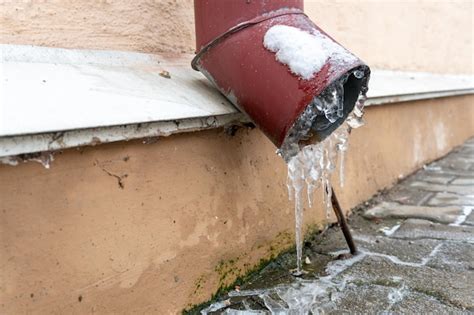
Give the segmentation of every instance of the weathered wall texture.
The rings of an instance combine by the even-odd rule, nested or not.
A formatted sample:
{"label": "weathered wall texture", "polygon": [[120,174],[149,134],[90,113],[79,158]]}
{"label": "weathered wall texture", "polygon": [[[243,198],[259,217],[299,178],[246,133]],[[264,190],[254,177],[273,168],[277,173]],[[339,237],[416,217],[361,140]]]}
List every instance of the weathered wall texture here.
{"label": "weathered wall texture", "polygon": [[30,1],[15,0],[11,1],[0,1],[0,43],[25,44],[69,48],[123,50],[152,53],[157,52],[194,52],[194,24],[193,2],[189,0],[84,0],[71,1],[63,0]]}
{"label": "weathered wall texture", "polygon": [[[206,300],[222,283],[227,283],[264,257],[268,257],[293,243],[293,207],[287,200],[286,183],[286,169],[271,143],[257,130],[241,129],[233,138],[220,130],[184,134],[163,138],[152,144],[143,144],[139,141],[68,150],[57,156],[49,170],[34,162],[14,166],[0,165],[0,314],[36,313],[176,313],[189,304]],[[353,132],[347,157],[345,189],[338,195],[346,211],[425,163],[445,153],[474,134],[474,96],[467,96],[368,108],[366,117],[367,126]],[[321,203],[318,197],[315,202],[317,209],[306,210],[306,222],[320,222],[324,219]],[[123,190],[116,176],[122,177]]]}
{"label": "weathered wall texture", "polygon": [[[307,0],[305,4],[308,15],[321,27],[348,48],[356,53],[374,68],[436,72],[441,73],[474,73],[472,54],[473,50],[473,2],[469,0],[443,1],[421,0],[389,1],[370,0],[352,1]],[[0,43],[28,44],[72,48],[126,50],[144,52],[194,52],[194,23],[192,0],[129,0],[26,1],[0,1]]]}
{"label": "weathered wall texture", "polygon": [[390,69],[408,71],[422,71],[440,73],[474,73],[473,48],[473,2],[469,0],[441,1],[427,0],[405,0],[401,1],[381,0],[344,1],[306,0],[306,11],[317,24],[342,44],[358,55],[374,68]]}

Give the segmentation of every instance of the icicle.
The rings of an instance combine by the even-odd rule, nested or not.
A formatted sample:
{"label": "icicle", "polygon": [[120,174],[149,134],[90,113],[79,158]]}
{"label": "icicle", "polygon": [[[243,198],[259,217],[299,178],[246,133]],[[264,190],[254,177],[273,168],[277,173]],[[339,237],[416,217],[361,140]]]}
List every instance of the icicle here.
{"label": "icicle", "polygon": [[313,202],[314,186],[311,184],[307,184],[307,194],[308,204],[308,208],[312,208],[313,204]]}
{"label": "icicle", "polygon": [[288,164],[288,176],[289,182],[288,187],[289,191],[294,192],[295,212],[295,236],[297,252],[297,274],[301,274],[302,270],[302,234],[303,212],[303,206],[302,193],[305,182],[305,171],[304,173],[305,161],[304,156],[298,155],[291,160]]}
{"label": "icicle", "polygon": [[293,201],[293,184],[292,182],[293,180],[290,175],[290,167],[288,164],[287,186],[289,201]]}
{"label": "icicle", "polygon": [[[347,150],[348,144],[349,127],[344,124],[325,140],[317,144],[309,145],[302,148],[297,155],[290,159],[288,163],[288,172],[287,185],[290,200],[294,200],[295,204],[295,233],[297,253],[297,273],[302,273],[302,268],[301,258],[302,256],[302,246],[303,210],[304,206],[303,197],[303,190],[306,185],[306,190],[308,202],[308,206],[312,207],[314,191],[321,183],[321,188],[323,196],[323,203],[325,211],[326,219],[329,220],[332,208],[331,197],[332,193],[331,184],[331,176],[335,169],[339,153],[343,164],[343,153]],[[343,166],[341,166],[341,173],[343,173]]]}
{"label": "icicle", "polygon": [[295,190],[295,237],[297,253],[297,266],[296,275],[300,275],[302,272],[302,246],[303,241],[302,236],[303,212],[302,189],[298,190]]}
{"label": "icicle", "polygon": [[340,180],[340,187],[343,188],[344,186],[344,171],[345,150],[340,152],[340,168],[339,172]]}
{"label": "icicle", "polygon": [[351,128],[347,125],[338,129],[335,133],[335,137],[337,138],[336,149],[339,152],[340,168],[339,174],[340,178],[340,186],[343,187],[344,185],[344,164],[345,152],[347,151],[348,147],[348,140],[350,129]]}

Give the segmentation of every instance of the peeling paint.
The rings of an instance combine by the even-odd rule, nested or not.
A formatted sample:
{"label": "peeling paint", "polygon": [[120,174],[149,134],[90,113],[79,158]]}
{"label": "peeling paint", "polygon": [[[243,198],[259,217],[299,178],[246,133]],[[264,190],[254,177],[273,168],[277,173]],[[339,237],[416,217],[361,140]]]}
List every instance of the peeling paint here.
{"label": "peeling paint", "polygon": [[178,125],[173,121],[166,121],[119,126],[66,131],[59,133],[55,132],[51,133],[4,137],[0,137],[0,163],[12,165],[12,160],[16,160],[16,155],[27,154],[37,152],[52,151],[75,147],[88,146],[92,146],[104,143],[137,139],[144,139],[144,143],[156,142],[157,137],[166,136],[179,133],[196,131],[228,126],[234,124],[239,124],[246,120],[241,113],[180,120]]}
{"label": "peeling paint", "polygon": [[16,166],[20,163],[18,161],[15,157],[9,156],[5,157],[1,157],[0,159],[0,163],[12,166]]}
{"label": "peeling paint", "polygon": [[4,164],[12,166],[16,166],[20,164],[20,163],[24,163],[32,161],[37,162],[44,166],[47,169],[49,169],[53,160],[54,162],[54,157],[53,152],[44,151],[46,152],[22,154],[16,156],[12,156],[0,157],[0,164]]}

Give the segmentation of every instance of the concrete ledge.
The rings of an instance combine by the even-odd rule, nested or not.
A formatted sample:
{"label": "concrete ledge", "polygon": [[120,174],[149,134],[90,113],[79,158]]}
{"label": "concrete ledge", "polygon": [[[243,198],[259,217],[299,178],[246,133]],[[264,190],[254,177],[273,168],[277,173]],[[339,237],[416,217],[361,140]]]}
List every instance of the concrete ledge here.
{"label": "concrete ledge", "polygon": [[465,95],[474,93],[474,76],[470,75],[447,75],[419,72],[408,72],[381,70],[375,70],[372,74],[366,106],[379,105],[402,102],[453,96]]}
{"label": "concrete ledge", "polygon": [[[0,137],[0,157],[6,157],[38,152],[58,150],[68,148],[86,146],[119,141],[127,141],[135,139],[142,139],[166,136],[178,133],[188,132],[211,129],[240,122],[245,120],[244,115],[238,112],[231,114],[198,118],[183,119],[171,121],[153,122],[149,122],[141,124],[131,124],[127,125],[53,132],[47,133],[4,137]],[[3,162],[8,161],[4,159]]]}
{"label": "concrete ledge", "polygon": [[[0,157],[67,148],[109,142],[167,135],[176,133],[214,128],[245,119],[200,73],[192,70],[190,66],[191,55],[185,54],[172,56],[110,51],[71,50],[65,49],[15,45],[0,45],[1,58],[0,65]],[[474,83],[473,76],[438,75],[426,73],[412,73],[375,70],[372,75],[367,106],[474,93]]]}

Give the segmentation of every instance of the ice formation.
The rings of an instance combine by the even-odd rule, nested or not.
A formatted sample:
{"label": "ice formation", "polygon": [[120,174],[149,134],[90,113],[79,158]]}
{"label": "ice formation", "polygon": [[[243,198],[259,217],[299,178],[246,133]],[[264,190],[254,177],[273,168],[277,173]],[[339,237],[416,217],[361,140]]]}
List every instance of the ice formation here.
{"label": "ice formation", "polygon": [[[297,265],[296,274],[302,274],[302,242],[303,210],[304,206],[303,192],[306,187],[308,207],[312,207],[313,194],[315,189],[321,186],[323,194],[323,200],[326,211],[326,217],[329,218],[330,209],[332,208],[331,201],[332,187],[330,182],[332,174],[336,168],[338,154],[340,162],[340,182],[342,187],[344,180],[344,154],[348,147],[348,139],[351,129],[362,126],[363,105],[365,100],[365,92],[361,93],[353,112],[349,114],[347,121],[334,131],[325,139],[315,144],[307,144],[307,140],[311,140],[313,130],[323,130],[330,126],[319,126],[315,123],[317,116],[324,116],[329,125],[344,117],[343,109],[344,90],[343,86],[348,76],[333,83],[322,93],[313,99],[312,103],[308,106],[295,123],[278,153],[288,162],[288,180],[287,185],[290,198],[295,200],[295,234],[297,254]],[[355,70],[353,73],[356,78],[361,78],[360,70]]]}
{"label": "ice formation", "polygon": [[[357,79],[363,79],[365,74],[362,70],[357,69],[330,84],[320,95],[316,96],[300,115],[291,128],[277,153],[288,163],[288,180],[287,184],[289,196],[295,202],[295,234],[297,254],[297,266],[295,274],[300,275],[304,272],[302,268],[303,214],[305,194],[311,209],[315,188],[321,187],[327,219],[331,208],[331,176],[335,169],[339,154],[340,166],[340,184],[344,183],[344,153],[348,148],[348,138],[352,128],[357,128],[363,125],[362,117],[366,91],[365,86],[361,92],[353,110],[348,116],[344,109],[344,85],[351,74]],[[264,46],[275,54],[278,61],[288,66],[292,73],[308,80],[328,62],[335,69],[342,64],[350,62],[355,57],[325,35],[315,30],[312,34],[291,26],[277,25],[268,30],[264,38]],[[316,281],[298,279],[293,283],[266,290],[258,290],[242,292],[231,292],[228,296],[258,296],[272,314],[287,314],[286,310],[299,310],[295,314],[305,314],[311,311],[317,311],[314,307],[317,298],[326,299],[328,293],[341,291],[345,287],[347,279],[340,282],[333,279],[351,265],[363,259],[364,255],[358,255],[348,260],[331,262],[326,271],[328,275]],[[221,304],[216,303],[201,312],[204,314],[224,308]],[[240,311],[227,308],[225,314],[240,314]],[[245,314],[262,313],[246,307]],[[347,115],[347,121],[342,122]],[[336,125],[340,127],[333,131]],[[329,298],[328,303],[333,303]]]}
{"label": "ice formation", "polygon": [[41,153],[24,154],[17,156],[12,156],[0,157],[0,164],[4,164],[13,166],[17,166],[20,162],[24,162],[33,161],[37,162],[41,164],[47,169],[49,169],[51,165],[51,162],[54,161],[54,157],[53,153],[49,152],[39,152]]}
{"label": "ice formation", "polygon": [[401,224],[397,224],[391,228],[387,227],[384,227],[379,230],[386,236],[390,236],[394,234],[401,226]]}
{"label": "ice formation", "polygon": [[313,78],[315,73],[319,71],[329,59],[334,63],[349,62],[357,58],[347,51],[324,34],[316,30],[310,33],[295,27],[284,25],[275,25],[266,32],[263,43],[266,48],[276,54],[276,59],[289,67],[292,73],[301,77],[306,80]]}
{"label": "ice formation", "polygon": [[[312,105],[308,107],[292,128],[295,132],[286,139],[288,143],[293,142],[278,152],[288,163],[288,180],[287,184],[290,198],[295,200],[295,226],[297,257],[297,267],[295,274],[302,274],[302,237],[304,198],[305,189],[307,194],[308,206],[312,206],[314,190],[322,185],[323,196],[327,217],[331,206],[331,175],[336,168],[336,162],[339,153],[341,164],[341,174],[344,170],[343,159],[344,152],[348,149],[348,137],[352,128],[357,128],[363,125],[362,115],[365,93],[362,93],[353,111],[345,122],[328,137],[319,143],[307,145],[300,145],[299,141],[306,138],[317,115],[326,115],[326,111],[316,108],[314,100]],[[381,254],[364,251],[362,253],[347,260],[334,260],[326,268],[327,275],[316,280],[295,279],[292,283],[278,286],[268,289],[229,292],[229,297],[258,296],[263,302],[266,308],[273,314],[303,314],[324,312],[333,308],[334,302],[349,283],[351,279],[346,277],[335,279],[348,268],[368,256],[381,256]],[[224,314],[266,314],[269,312],[254,310],[247,305],[245,310],[236,310],[229,307],[229,303],[217,302],[200,312],[204,314],[225,309]],[[420,263],[406,263],[393,256],[386,255],[382,257],[392,260],[396,263],[420,266],[426,264],[431,257],[439,248],[437,247],[429,256]],[[333,104],[327,100],[321,100],[322,103]],[[332,99],[342,99],[336,96]]]}
{"label": "ice formation", "polygon": [[[228,295],[230,299],[226,302],[217,302],[200,312],[204,315],[212,312],[225,310],[223,314],[269,314],[292,314],[323,314],[337,311],[337,304],[344,296],[344,291],[348,289],[354,289],[354,282],[361,280],[353,275],[345,273],[350,267],[361,262],[368,257],[379,257],[387,260],[396,265],[418,268],[426,266],[438,253],[444,244],[442,243],[435,246],[430,253],[418,262],[405,261],[395,256],[370,251],[362,249],[358,255],[345,260],[332,260],[325,269],[325,275],[315,279],[296,279],[292,283],[280,285],[266,289],[231,291]],[[396,286],[392,287],[386,297],[388,304],[386,312],[390,311],[393,306],[403,300],[410,290],[402,278],[396,277],[390,277]],[[263,302],[267,311],[253,309],[247,304],[244,310],[236,310],[231,307],[231,299],[237,297],[241,298],[250,297],[257,298]],[[334,257],[344,252],[338,251],[329,254]]]}
{"label": "ice formation", "polygon": [[457,218],[455,222],[449,225],[454,226],[460,226],[469,216],[474,209],[474,207],[472,206],[463,206],[463,214]]}
{"label": "ice formation", "polygon": [[[321,94],[314,98],[311,102],[300,115],[288,133],[277,153],[283,157],[288,162],[295,155],[302,150],[301,141],[305,142],[309,140],[314,136],[313,132],[320,132],[330,127],[335,123],[340,124],[344,116],[344,85],[347,81],[350,74],[347,74],[329,85]],[[351,128],[358,128],[364,124],[362,117],[363,113],[364,102],[366,97],[366,91],[362,91],[352,112],[347,118],[347,125]],[[357,78],[362,78],[364,74],[362,70],[355,70],[352,74]],[[316,122],[318,116],[326,119],[320,119]]]}
{"label": "ice formation", "polygon": [[290,199],[294,199],[295,205],[296,238],[297,258],[297,273],[301,273],[302,247],[302,231],[303,211],[304,205],[303,200],[303,192],[305,187],[309,207],[312,207],[313,194],[315,189],[322,186],[324,204],[326,211],[326,217],[329,217],[329,209],[331,209],[331,186],[330,181],[331,175],[336,168],[337,154],[341,152],[341,156],[347,149],[347,144],[350,126],[344,124],[339,128],[329,137],[320,143],[306,146],[288,162],[288,191]]}
{"label": "ice formation", "polygon": [[15,158],[8,156],[6,157],[0,157],[0,164],[4,164],[14,166],[16,166],[20,163]]}

